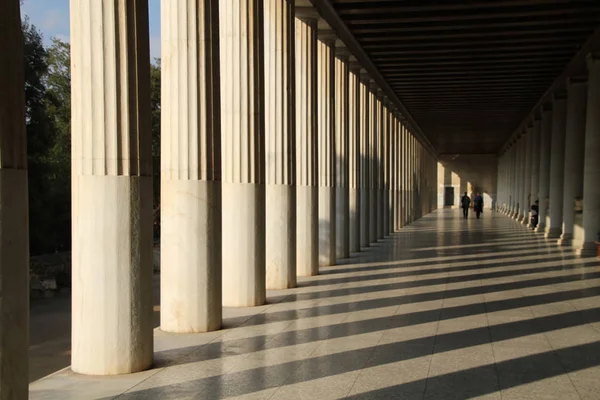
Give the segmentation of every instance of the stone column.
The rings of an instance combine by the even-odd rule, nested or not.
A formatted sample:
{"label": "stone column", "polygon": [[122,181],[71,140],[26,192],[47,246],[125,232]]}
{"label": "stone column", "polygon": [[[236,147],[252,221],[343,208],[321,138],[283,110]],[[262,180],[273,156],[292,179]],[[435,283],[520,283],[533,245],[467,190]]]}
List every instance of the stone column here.
{"label": "stone column", "polygon": [[376,235],[377,239],[383,239],[384,235],[384,222],[386,217],[385,208],[385,197],[384,193],[385,189],[384,175],[385,169],[385,160],[384,156],[385,150],[385,132],[387,128],[386,123],[386,113],[385,100],[381,91],[379,94],[378,112],[379,128],[376,133],[377,137],[377,143],[375,160],[377,165],[376,176],[377,185],[378,189],[376,193],[377,202],[376,209],[377,220]]}
{"label": "stone column", "polygon": [[361,226],[360,213],[360,130],[361,122],[360,117],[362,104],[360,101],[360,66],[352,63],[349,78],[349,111],[348,115],[349,137],[349,184],[350,188],[349,209],[349,218],[350,252],[360,252],[360,230]]}
{"label": "stone column", "polygon": [[510,145],[510,181],[509,185],[510,195],[510,207],[508,211],[507,215],[511,217],[516,213],[517,204],[516,195],[516,181],[517,163],[516,159],[517,149],[514,139]]}
{"label": "stone column", "polygon": [[558,245],[567,246],[572,244],[575,219],[574,207],[576,198],[581,198],[583,194],[583,172],[584,164],[585,142],[587,89],[587,77],[580,78],[570,78],[567,83],[567,105],[565,146],[564,169],[564,178],[562,224],[562,233],[558,241]]}
{"label": "stone column", "polygon": [[547,104],[542,107],[541,133],[540,140],[540,146],[538,150],[540,155],[540,163],[539,172],[540,170],[538,195],[539,201],[539,206],[538,225],[535,230],[537,232],[545,233],[546,225],[546,220],[549,197],[550,167],[550,153],[551,145],[553,112],[551,104]]}
{"label": "stone column", "polygon": [[388,109],[388,129],[386,133],[386,193],[388,201],[387,208],[386,207],[388,213],[387,224],[385,232],[386,235],[391,235],[395,230],[395,204],[396,200],[395,183],[396,176],[395,163],[395,150],[393,146],[393,142],[396,128],[394,114],[391,109]]}
{"label": "stone column", "polygon": [[565,137],[566,121],[566,93],[560,93],[554,95],[553,108],[552,135],[551,146],[549,204],[549,214],[550,218],[549,225],[546,229],[545,237],[548,239],[558,239],[561,233],[562,225],[563,198],[564,178]]}
{"label": "stone column", "polygon": [[400,150],[401,130],[401,126],[397,113],[394,117],[394,131],[392,137],[392,143],[393,153],[392,157],[394,176],[394,185],[393,189],[395,198],[394,203],[394,230],[397,231],[401,229],[402,225],[402,155]]}
{"label": "stone column", "polygon": [[153,358],[153,306],[152,297],[153,255],[152,215],[153,211],[151,129],[150,120],[149,34],[147,1],[71,0],[72,138],[71,146],[72,172],[72,370],[79,374],[108,375],[132,373],[150,368]]}
{"label": "stone column", "polygon": [[524,171],[524,185],[522,197],[523,205],[520,220],[524,225],[528,225],[530,207],[531,189],[532,156],[533,139],[532,141],[533,133],[533,125],[527,127],[524,145],[525,149],[524,160],[525,160]]}
{"label": "stone column", "polygon": [[370,105],[370,127],[369,134],[370,138],[369,155],[370,172],[368,178],[371,185],[369,196],[369,243],[373,243],[377,242],[377,220],[378,198],[377,194],[379,189],[378,174],[378,161],[377,157],[378,141],[378,134],[380,125],[379,106],[379,101],[375,94],[375,85],[371,82]]}
{"label": "stone column", "polygon": [[295,31],[294,0],[264,0],[264,32],[265,136],[265,168],[266,172],[265,199],[265,228],[266,288],[276,290],[296,287],[296,144],[295,119]]}
{"label": "stone column", "polygon": [[367,77],[361,76],[362,81],[360,84],[359,114],[360,128],[359,137],[360,135],[360,164],[359,168],[360,180],[360,244],[362,248],[370,246],[369,237],[370,215],[369,213],[370,203],[370,197],[371,183],[369,179],[370,169],[370,159],[369,155],[370,139],[370,124],[371,120],[370,116],[371,104]]}
{"label": "stone column", "polygon": [[[532,159],[531,171],[530,202],[532,205],[538,200],[539,182],[539,166],[540,162],[539,160],[540,156],[539,151],[540,146],[541,126],[541,121],[538,115],[534,116],[532,136],[532,147],[530,152]],[[528,223],[528,227],[532,228],[531,222],[529,219]]]}
{"label": "stone column", "polygon": [[588,70],[589,76],[585,138],[584,167],[583,194],[583,242],[577,253],[583,256],[594,256],[596,253],[596,243],[600,229],[600,148],[600,114],[598,111],[600,108],[600,58],[595,54],[588,56]]}
{"label": "stone column", "polygon": [[23,44],[19,0],[0,1],[0,47],[5,54],[0,60],[0,87],[2,91],[0,98],[0,230],[6,234],[0,235],[0,281],[2,285],[0,308],[0,327],[2,340],[0,344],[0,400],[28,399],[29,293],[29,242],[27,156],[25,113],[23,56]]}
{"label": "stone column", "polygon": [[262,0],[219,0],[220,10],[220,43],[222,154],[222,225],[223,305],[230,307],[256,306],[264,304],[266,299],[265,218],[265,133],[264,110],[265,105],[264,90],[264,13]]}
{"label": "stone column", "polygon": [[318,103],[319,120],[318,124],[319,130],[318,140],[319,168],[319,265],[324,266],[336,265],[336,217],[335,166],[335,123],[334,118],[335,96],[334,41],[326,38],[326,42],[318,41]]}
{"label": "stone column", "polygon": [[345,49],[335,58],[335,108],[334,106],[336,137],[335,135],[336,155],[336,258],[348,258],[350,254],[349,241],[350,243],[349,230],[349,116],[349,84],[348,55]]}
{"label": "stone column", "polygon": [[319,268],[319,240],[318,229],[319,225],[318,208],[318,127],[317,96],[318,92],[317,73],[317,17],[303,18],[295,20],[295,31],[296,39],[295,47],[296,55],[296,161],[297,199],[296,203],[297,219],[297,236],[296,259],[298,276],[313,276],[318,274]]}
{"label": "stone column", "polygon": [[522,189],[523,172],[522,157],[523,138],[521,133],[515,141],[515,202],[515,210],[512,216],[514,219],[518,219],[521,212],[522,205],[521,201]]}
{"label": "stone column", "polygon": [[[162,38],[161,158],[161,330],[169,332],[204,332],[221,328],[222,295],[221,264],[221,165],[220,100],[218,28],[218,1],[204,0],[197,2],[163,2],[161,10]],[[189,19],[188,15],[198,15],[198,19]]]}

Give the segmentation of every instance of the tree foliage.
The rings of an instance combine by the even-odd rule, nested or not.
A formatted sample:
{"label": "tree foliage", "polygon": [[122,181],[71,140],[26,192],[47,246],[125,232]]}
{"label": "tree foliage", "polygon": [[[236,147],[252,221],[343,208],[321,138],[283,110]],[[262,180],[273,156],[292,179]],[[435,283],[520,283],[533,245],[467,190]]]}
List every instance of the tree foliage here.
{"label": "tree foliage", "polygon": [[[54,37],[48,49],[44,47],[41,32],[25,18],[22,23],[24,42],[24,57],[27,135],[28,146],[30,233],[30,250],[32,255],[43,254],[71,250],[71,99],[70,44]],[[159,214],[160,126],[160,60],[156,60],[156,64],[151,66],[152,144],[155,176],[154,185],[155,216]],[[155,217],[155,225],[158,229],[159,221]]]}

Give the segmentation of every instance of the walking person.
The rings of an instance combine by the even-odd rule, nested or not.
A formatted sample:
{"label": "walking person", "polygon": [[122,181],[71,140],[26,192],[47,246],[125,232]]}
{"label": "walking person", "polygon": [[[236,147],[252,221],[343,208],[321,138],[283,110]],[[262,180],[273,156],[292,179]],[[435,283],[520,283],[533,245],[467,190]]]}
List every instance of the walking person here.
{"label": "walking person", "polygon": [[468,197],[467,192],[465,192],[461,199],[461,206],[463,210],[463,216],[466,220],[468,218],[468,214],[471,201],[472,200]]}
{"label": "walking person", "polygon": [[477,194],[474,199],[474,210],[478,220],[480,217],[480,215],[483,211],[483,198],[480,193],[477,193]]}

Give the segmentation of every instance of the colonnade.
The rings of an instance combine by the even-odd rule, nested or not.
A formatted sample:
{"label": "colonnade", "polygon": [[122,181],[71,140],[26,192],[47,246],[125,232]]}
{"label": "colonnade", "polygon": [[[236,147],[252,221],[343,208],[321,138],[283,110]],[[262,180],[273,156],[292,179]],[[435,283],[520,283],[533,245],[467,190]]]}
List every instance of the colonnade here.
{"label": "colonnade", "polygon": [[[161,1],[162,36],[161,229],[161,329],[171,332],[205,332],[221,328],[222,306],[257,306],[265,303],[267,289],[295,288],[297,276],[317,275],[321,266],[330,266],[432,211],[436,206],[436,158],[420,141],[392,102],[331,30],[319,30],[319,15],[312,9],[296,8],[293,0],[217,0]],[[73,277],[72,368],[74,372],[96,375],[126,374],[150,368],[153,360],[152,289],[153,257],[148,5],[140,0],[71,0]],[[0,236],[0,278],[2,284],[0,363],[0,398],[27,398],[28,267],[27,182],[22,55],[19,0],[0,2],[0,46],[12,55],[0,63],[0,105],[0,223],[4,234]]]}
{"label": "colonnade", "polygon": [[594,54],[588,54],[587,59],[587,73],[568,77],[552,95],[552,99],[532,111],[527,126],[518,132],[505,146],[499,157],[498,179],[499,209],[525,224],[529,224],[529,210],[537,200],[539,204],[539,223],[534,230],[561,246],[572,246],[581,256],[592,256],[596,254],[596,242],[600,233],[600,59]]}

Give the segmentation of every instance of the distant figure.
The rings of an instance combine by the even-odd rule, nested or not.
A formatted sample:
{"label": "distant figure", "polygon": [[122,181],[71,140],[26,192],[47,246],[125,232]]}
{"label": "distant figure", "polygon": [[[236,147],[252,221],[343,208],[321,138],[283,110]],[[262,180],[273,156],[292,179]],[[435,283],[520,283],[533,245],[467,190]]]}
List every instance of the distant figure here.
{"label": "distant figure", "polygon": [[481,212],[482,214],[483,208],[483,198],[480,193],[477,193],[477,194],[474,199],[474,210],[478,220],[480,217]]}
{"label": "distant figure", "polygon": [[461,206],[463,210],[463,216],[465,219],[468,218],[468,214],[469,208],[471,201],[471,200],[468,196],[466,191],[461,199]]}
{"label": "distant figure", "polygon": [[531,207],[531,228],[534,229],[537,227],[539,218],[539,200],[536,200],[534,204]]}

